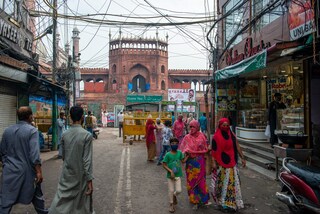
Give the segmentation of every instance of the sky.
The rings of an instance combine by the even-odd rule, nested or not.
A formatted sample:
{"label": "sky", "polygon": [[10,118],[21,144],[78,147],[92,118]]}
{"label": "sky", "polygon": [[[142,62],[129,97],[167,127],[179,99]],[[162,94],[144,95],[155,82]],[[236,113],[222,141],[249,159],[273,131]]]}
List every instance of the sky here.
{"label": "sky", "polygon": [[[108,51],[109,53],[109,32],[113,40],[118,37],[120,28],[124,37],[131,37],[154,38],[158,29],[160,39],[164,40],[168,34],[169,65],[169,69],[209,69],[209,45],[206,39],[206,35],[212,24],[214,17],[214,1],[210,0],[93,0],[58,0],[58,32],[61,36],[59,46],[64,47],[65,43],[71,43],[72,31],[75,26],[80,30],[80,67],[101,68],[109,68]],[[47,15],[50,10],[48,5],[53,0],[37,0],[36,6],[36,10],[42,12],[42,16],[38,17],[36,21],[39,35],[46,28],[52,24],[52,18]],[[40,40],[38,46],[45,46],[40,51],[47,52],[50,58],[52,55],[52,34],[48,34]],[[190,24],[186,24],[186,22],[196,22],[198,21],[202,23]],[[66,13],[69,19],[63,18]],[[178,23],[185,23],[184,25],[175,25]],[[81,17],[75,20],[74,16]],[[158,26],[161,24],[166,24],[166,26]],[[84,19],[88,20],[86,23]]]}

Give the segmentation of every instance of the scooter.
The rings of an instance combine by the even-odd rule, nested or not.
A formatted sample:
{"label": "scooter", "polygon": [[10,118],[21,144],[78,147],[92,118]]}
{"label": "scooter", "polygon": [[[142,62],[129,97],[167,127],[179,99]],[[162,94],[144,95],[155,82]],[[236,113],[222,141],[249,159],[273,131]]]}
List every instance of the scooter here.
{"label": "scooter", "polygon": [[279,179],[282,184],[282,191],[276,193],[276,197],[282,202],[286,204],[291,212],[295,214],[302,213],[320,213],[320,170],[316,168],[297,163],[295,159],[287,157],[283,159],[282,164],[282,169],[279,175]]}

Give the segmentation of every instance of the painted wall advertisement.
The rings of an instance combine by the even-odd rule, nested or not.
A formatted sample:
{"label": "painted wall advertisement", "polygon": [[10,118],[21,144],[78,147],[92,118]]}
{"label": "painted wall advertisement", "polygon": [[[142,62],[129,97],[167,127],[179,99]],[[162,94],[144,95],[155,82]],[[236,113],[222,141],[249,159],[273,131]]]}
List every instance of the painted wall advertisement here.
{"label": "painted wall advertisement", "polygon": [[316,31],[315,21],[314,16],[315,18],[314,10],[312,9],[311,0],[298,0],[300,1],[291,0],[289,4],[288,25],[289,25],[290,37],[291,40],[295,40],[304,36],[312,33]]}
{"label": "painted wall advertisement", "polygon": [[[195,106],[193,105],[188,106],[184,105],[182,109],[182,102],[195,102],[195,95],[196,97],[195,90],[193,89],[168,89],[168,100],[171,101],[177,101],[177,111],[180,112],[195,112]],[[174,105],[168,105],[168,111],[174,111]]]}
{"label": "painted wall advertisement", "polygon": [[[50,117],[52,114],[52,99],[50,98],[34,95],[29,95],[29,105],[32,109],[33,112],[35,116],[46,116]],[[58,108],[58,112],[65,111],[66,105],[66,99],[63,97],[58,97],[57,102]]]}

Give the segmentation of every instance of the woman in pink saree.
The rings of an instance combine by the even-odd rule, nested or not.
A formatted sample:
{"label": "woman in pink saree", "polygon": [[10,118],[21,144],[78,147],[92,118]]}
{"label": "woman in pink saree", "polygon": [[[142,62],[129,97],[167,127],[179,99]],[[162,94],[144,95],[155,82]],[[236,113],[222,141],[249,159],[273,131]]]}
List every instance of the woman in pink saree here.
{"label": "woman in pink saree", "polygon": [[177,138],[179,141],[179,148],[180,150],[180,146],[182,141],[184,137],[185,129],[185,125],[183,121],[183,116],[184,115],[180,114],[177,119],[174,123],[172,128],[173,136]]}
{"label": "woman in pink saree", "polygon": [[189,154],[189,157],[186,162],[186,171],[187,187],[189,199],[190,203],[194,204],[194,209],[196,209],[200,206],[208,204],[209,197],[208,188],[206,182],[206,166],[205,155],[208,151],[208,146],[207,139],[205,135],[199,131],[200,129],[200,125],[197,120],[192,120],[189,125],[190,133],[185,136],[181,144],[180,149],[183,153]]}

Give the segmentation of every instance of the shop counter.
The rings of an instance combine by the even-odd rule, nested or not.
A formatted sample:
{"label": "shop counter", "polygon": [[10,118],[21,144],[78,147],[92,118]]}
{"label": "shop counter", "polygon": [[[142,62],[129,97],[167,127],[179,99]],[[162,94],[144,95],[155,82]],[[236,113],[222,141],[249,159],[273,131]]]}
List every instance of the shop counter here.
{"label": "shop counter", "polygon": [[253,142],[262,143],[269,142],[269,138],[265,136],[265,129],[258,129],[250,128],[236,127],[236,135],[238,139],[238,140],[248,142]]}

